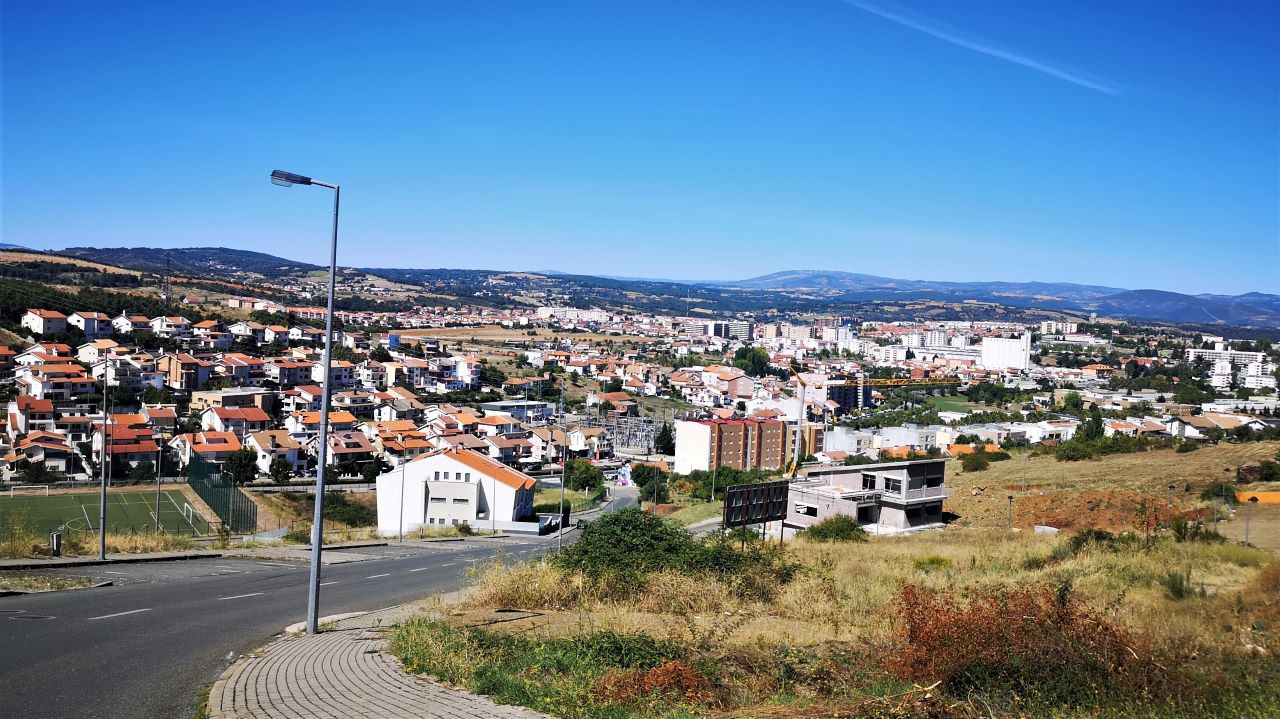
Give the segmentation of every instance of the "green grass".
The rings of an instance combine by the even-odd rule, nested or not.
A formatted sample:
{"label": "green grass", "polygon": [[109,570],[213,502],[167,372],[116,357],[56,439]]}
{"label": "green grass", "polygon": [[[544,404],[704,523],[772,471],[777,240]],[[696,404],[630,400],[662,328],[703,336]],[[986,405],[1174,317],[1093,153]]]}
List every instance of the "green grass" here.
{"label": "green grass", "polygon": [[[601,493],[566,490],[564,496],[565,505],[569,507],[571,512],[581,512],[592,508],[599,504]],[[557,488],[537,489],[534,498],[534,513],[555,513],[559,511],[560,503],[560,490]]]}
{"label": "green grass", "polygon": [[[0,529],[21,525],[41,534],[57,531],[96,531],[99,519],[98,493],[54,494],[47,497],[40,495],[21,495],[10,497],[6,493],[0,496]],[[153,530],[155,525],[154,503],[156,495],[152,492],[108,492],[107,525],[109,531],[122,532],[141,532]],[[188,501],[181,490],[162,490],[160,520],[166,532],[192,533],[193,525],[182,515],[182,507]],[[199,534],[207,535],[212,533],[209,522],[196,511],[194,518],[194,530]]]}
{"label": "green grass", "polygon": [[721,517],[722,502],[698,502],[682,508],[667,516],[666,519],[673,521],[683,526],[688,526],[708,519]]}
{"label": "green grass", "polygon": [[938,411],[946,411],[967,412],[980,411],[991,409],[980,404],[976,404],[969,402],[964,396],[936,396],[927,398],[927,403],[932,406]]}

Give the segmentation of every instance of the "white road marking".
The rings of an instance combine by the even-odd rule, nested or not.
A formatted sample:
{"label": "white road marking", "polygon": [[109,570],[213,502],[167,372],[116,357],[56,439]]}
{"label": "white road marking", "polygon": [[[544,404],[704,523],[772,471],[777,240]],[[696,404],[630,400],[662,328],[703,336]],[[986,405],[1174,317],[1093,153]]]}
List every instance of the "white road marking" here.
{"label": "white road marking", "polygon": [[450,563],[448,563],[440,565],[442,567],[446,567],[453,566],[457,563],[452,562]]}
{"label": "white road marking", "polygon": [[330,581],[328,582],[323,582],[318,585],[319,586],[327,586],[332,585],[340,583],[336,581]]}
{"label": "white road marking", "polygon": [[218,598],[217,601],[231,600],[235,599],[246,598],[256,596],[263,594],[263,592],[254,593],[239,595]]}
{"label": "white road marking", "polygon": [[104,569],[103,573],[106,574],[121,575],[125,575],[126,573],[125,572],[111,571],[105,571]]}
{"label": "white road marking", "polygon": [[151,611],[150,607],[149,608],[139,609],[112,614],[89,618],[88,621],[98,620],[102,619],[111,618],[145,612]]}
{"label": "white road marking", "polygon": [[390,576],[390,574],[388,573],[385,573],[381,574],[373,575],[366,577],[366,579],[370,579],[379,578]]}
{"label": "white road marking", "polygon": [[430,567],[420,567],[422,568],[418,568],[409,570],[411,572],[418,572],[423,571],[429,568]]}

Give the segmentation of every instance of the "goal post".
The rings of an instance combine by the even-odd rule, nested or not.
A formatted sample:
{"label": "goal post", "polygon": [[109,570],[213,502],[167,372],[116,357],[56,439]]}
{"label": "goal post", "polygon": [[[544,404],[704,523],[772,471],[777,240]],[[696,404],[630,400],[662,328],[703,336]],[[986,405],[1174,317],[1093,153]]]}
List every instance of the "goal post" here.
{"label": "goal post", "polygon": [[8,488],[8,496],[13,497],[18,496],[17,491],[22,490],[22,496],[43,496],[48,497],[50,488],[49,485],[13,485]]}

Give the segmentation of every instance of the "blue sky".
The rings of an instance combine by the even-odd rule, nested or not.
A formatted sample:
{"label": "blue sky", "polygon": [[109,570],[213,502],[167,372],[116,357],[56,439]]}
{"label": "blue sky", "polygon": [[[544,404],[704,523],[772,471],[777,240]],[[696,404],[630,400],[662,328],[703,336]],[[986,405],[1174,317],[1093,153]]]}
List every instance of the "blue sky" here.
{"label": "blue sky", "polygon": [[326,257],[329,195],[318,188],[275,188],[266,178],[277,167],[343,184],[342,265],[552,269],[581,273],[730,280],[798,268],[837,269],[919,279],[1068,281],[1193,292],[1280,291],[1280,19],[1275,2],[1061,0],[885,3],[868,0],[543,1],[108,3],[9,0],[3,9],[3,241],[30,246],[229,246],[320,262]]}

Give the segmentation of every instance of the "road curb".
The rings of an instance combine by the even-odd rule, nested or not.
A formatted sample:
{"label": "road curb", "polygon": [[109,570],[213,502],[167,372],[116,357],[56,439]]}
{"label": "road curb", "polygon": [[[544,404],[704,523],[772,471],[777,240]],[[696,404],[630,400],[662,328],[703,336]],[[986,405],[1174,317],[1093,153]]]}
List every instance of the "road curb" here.
{"label": "road curb", "polygon": [[103,566],[117,564],[124,564],[169,561],[180,561],[198,559],[220,558],[224,554],[220,552],[201,552],[203,553],[178,554],[159,556],[146,556],[111,558],[105,560],[95,559],[76,559],[60,560],[56,559],[44,560],[16,560],[21,563],[6,561],[0,561],[0,570],[19,570],[52,569],[70,567]]}
{"label": "road curb", "polygon": [[114,586],[114,581],[109,580],[82,587],[69,587],[62,589],[38,590],[0,590],[0,597],[39,595],[101,588]]}

